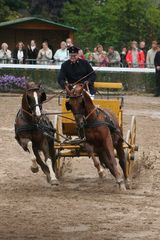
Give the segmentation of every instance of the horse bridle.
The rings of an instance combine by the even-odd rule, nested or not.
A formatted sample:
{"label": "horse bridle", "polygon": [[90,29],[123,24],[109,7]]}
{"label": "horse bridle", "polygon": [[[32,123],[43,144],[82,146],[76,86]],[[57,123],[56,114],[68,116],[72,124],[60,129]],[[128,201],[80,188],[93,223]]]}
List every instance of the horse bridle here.
{"label": "horse bridle", "polygon": [[[87,120],[93,112],[97,110],[97,107],[95,107],[86,117],[85,115],[85,120]],[[71,99],[83,97],[83,94],[75,96],[66,96],[70,99]],[[84,115],[84,112],[75,112],[77,113],[73,113],[76,115]],[[70,104],[69,103],[69,105],[70,105]],[[71,110],[71,109],[70,108],[70,110]]]}
{"label": "horse bridle", "polygon": [[[79,94],[81,95],[69,96],[66,97],[70,99],[75,99],[83,97],[83,94]],[[82,111],[78,111],[80,112],[74,112],[74,115],[84,115],[84,112]],[[68,108],[66,107],[68,109],[66,110],[71,110],[71,104],[68,102],[66,102],[66,106],[68,104]],[[82,103],[83,105],[83,101],[82,99]]]}
{"label": "horse bridle", "polygon": [[22,110],[27,113],[29,113],[27,114],[32,116],[33,113],[32,112],[34,108],[38,106],[40,109],[41,111],[42,107],[42,102],[37,104],[30,105],[29,100],[28,102],[28,97],[27,92],[34,91],[40,91],[41,89],[37,87],[38,88],[30,88],[26,90],[26,92],[25,96],[26,102],[28,106],[30,111],[31,111],[31,113],[23,109]]}

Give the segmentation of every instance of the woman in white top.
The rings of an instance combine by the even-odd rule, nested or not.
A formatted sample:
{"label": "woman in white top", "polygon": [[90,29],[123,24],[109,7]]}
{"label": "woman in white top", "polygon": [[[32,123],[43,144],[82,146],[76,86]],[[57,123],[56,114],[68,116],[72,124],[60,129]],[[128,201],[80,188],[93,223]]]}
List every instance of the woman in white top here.
{"label": "woman in white top", "polygon": [[69,56],[67,48],[66,42],[62,41],[60,45],[60,49],[58,49],[54,55],[54,59],[58,65],[60,65],[65,61],[69,59]]}
{"label": "woman in white top", "polygon": [[2,43],[0,53],[0,63],[9,63],[11,59],[11,52],[8,48],[8,44],[6,43]]}
{"label": "woman in white top", "polygon": [[42,49],[40,49],[38,54],[37,61],[38,64],[51,64],[52,62],[52,55],[53,57],[52,51],[53,50],[49,49],[48,44],[46,41],[42,43]]}
{"label": "woman in white top", "polygon": [[27,52],[23,43],[24,42],[18,42],[16,46],[16,48],[13,53],[14,64],[15,63],[24,64],[27,57]]}

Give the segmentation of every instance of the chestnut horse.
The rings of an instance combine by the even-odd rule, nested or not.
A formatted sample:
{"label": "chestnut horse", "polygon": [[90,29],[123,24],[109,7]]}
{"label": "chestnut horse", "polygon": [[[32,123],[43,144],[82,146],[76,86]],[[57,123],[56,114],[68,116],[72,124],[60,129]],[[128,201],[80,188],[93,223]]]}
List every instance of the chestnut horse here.
{"label": "chestnut horse", "polygon": [[15,122],[15,137],[18,142],[22,148],[26,151],[30,153],[32,164],[31,169],[34,174],[39,171],[38,164],[47,177],[48,182],[50,182],[53,186],[53,184],[57,185],[58,183],[54,171],[54,167],[56,159],[54,148],[54,136],[55,130],[52,125],[50,121],[42,112],[42,104],[46,99],[46,95],[44,91],[41,87],[33,82],[27,83],[25,93],[23,94],[21,107],[16,117]]}
{"label": "chestnut horse", "polygon": [[[125,156],[123,148],[122,132],[119,126],[116,116],[111,112],[109,110],[105,111],[99,108],[96,108],[90,96],[86,90],[87,89],[85,84],[78,84],[73,87],[69,86],[71,85],[66,86],[67,95],[69,99],[66,103],[67,110],[71,110],[75,118],[78,128],[80,134],[80,138],[84,138],[84,144],[85,148],[88,153],[89,157],[92,157],[94,164],[97,169],[100,176],[103,176],[103,170],[102,166],[109,169],[111,173],[115,178],[120,188],[121,189],[125,189],[124,179],[120,175],[118,170],[114,152],[114,148],[116,149],[119,162],[124,174],[125,180],[127,180],[125,169]],[[99,159],[97,159],[95,155],[98,155]]]}

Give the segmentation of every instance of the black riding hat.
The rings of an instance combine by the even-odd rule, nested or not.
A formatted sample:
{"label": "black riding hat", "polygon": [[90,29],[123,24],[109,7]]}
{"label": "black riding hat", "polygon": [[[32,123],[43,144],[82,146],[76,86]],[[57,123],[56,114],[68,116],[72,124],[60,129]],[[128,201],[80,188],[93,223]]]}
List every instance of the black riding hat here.
{"label": "black riding hat", "polygon": [[81,49],[80,48],[73,46],[68,49],[69,50],[69,54],[74,54],[79,53],[77,52]]}

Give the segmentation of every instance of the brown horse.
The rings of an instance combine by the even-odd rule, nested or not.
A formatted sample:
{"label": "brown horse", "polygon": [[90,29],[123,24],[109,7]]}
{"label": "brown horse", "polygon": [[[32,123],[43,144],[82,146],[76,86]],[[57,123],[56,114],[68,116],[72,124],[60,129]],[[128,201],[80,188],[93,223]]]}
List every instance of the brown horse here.
{"label": "brown horse", "polygon": [[[100,176],[103,176],[103,169],[101,165],[105,168],[108,168],[113,176],[115,177],[118,184],[121,189],[125,189],[124,180],[120,175],[118,170],[114,152],[114,148],[116,149],[119,160],[120,165],[123,171],[125,179],[127,180],[125,169],[125,157],[123,147],[122,133],[115,115],[109,111],[105,111],[99,108],[96,108],[89,94],[85,89],[87,89],[85,84],[78,84],[71,88],[70,86],[66,86],[67,95],[69,100],[66,104],[67,110],[71,110],[75,118],[79,131],[80,138],[84,138],[85,142],[84,143],[85,148],[89,155],[93,159],[95,167],[96,167]],[[96,153],[99,157],[99,161],[95,156]]]}
{"label": "brown horse", "polygon": [[[38,172],[38,164],[47,177],[49,183],[57,185],[58,182],[55,175],[54,171],[54,167],[56,159],[54,148],[54,136],[55,130],[52,125],[50,121],[42,112],[42,104],[46,99],[46,95],[44,91],[41,87],[33,82],[29,82],[26,86],[26,90],[22,98],[22,103],[21,108],[17,114],[15,121],[15,137],[18,142],[22,148],[30,153],[32,164],[31,169],[33,173]],[[43,162],[42,156],[45,160]]]}

